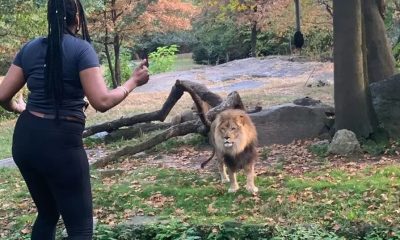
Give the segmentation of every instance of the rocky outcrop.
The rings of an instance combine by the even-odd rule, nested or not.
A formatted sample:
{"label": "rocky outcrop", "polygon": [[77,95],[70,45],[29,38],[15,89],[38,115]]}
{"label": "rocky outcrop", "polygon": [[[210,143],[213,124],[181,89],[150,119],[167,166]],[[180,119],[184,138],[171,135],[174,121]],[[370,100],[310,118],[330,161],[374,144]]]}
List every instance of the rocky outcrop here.
{"label": "rocky outcrop", "polygon": [[388,133],[390,137],[395,138],[400,138],[400,74],[397,74],[386,80],[373,83],[370,86],[371,93],[373,105],[378,118],[382,126]]}
{"label": "rocky outcrop", "polygon": [[250,115],[257,129],[259,142],[260,146],[275,144],[288,144],[295,140],[315,138],[327,133],[330,131],[333,125],[333,121],[334,109],[330,106],[323,104],[316,100],[308,99],[304,99],[302,100],[296,100],[297,103],[304,103],[305,106],[294,104],[287,104],[275,106]]}

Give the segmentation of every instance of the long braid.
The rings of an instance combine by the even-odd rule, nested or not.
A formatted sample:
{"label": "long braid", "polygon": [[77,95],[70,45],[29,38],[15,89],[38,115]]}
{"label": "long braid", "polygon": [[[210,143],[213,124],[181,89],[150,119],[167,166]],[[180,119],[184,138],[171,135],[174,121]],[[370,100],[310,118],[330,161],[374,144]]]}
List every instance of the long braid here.
{"label": "long braid", "polygon": [[78,7],[80,22],[80,27],[82,30],[82,39],[87,40],[85,41],[91,42],[91,40],[88,29],[87,25],[87,21],[82,4],[81,4],[80,0],[76,0]]}
{"label": "long braid", "polygon": [[55,107],[56,117],[58,120],[59,110],[62,104],[63,90],[63,54],[62,43],[65,25],[65,7],[64,0],[49,0],[48,5],[48,26],[47,51],[45,65],[46,92],[49,97],[53,98]]}
{"label": "long braid", "polygon": [[80,0],[48,0],[48,23],[47,52],[45,62],[45,80],[46,93],[48,97],[54,99],[54,105],[57,120],[59,117],[59,110],[61,106],[63,98],[63,50],[62,45],[64,33],[69,32],[68,27],[76,24],[75,16],[79,15],[80,23],[80,27],[82,30],[82,39],[91,42],[88,30],[87,23],[83,7]]}

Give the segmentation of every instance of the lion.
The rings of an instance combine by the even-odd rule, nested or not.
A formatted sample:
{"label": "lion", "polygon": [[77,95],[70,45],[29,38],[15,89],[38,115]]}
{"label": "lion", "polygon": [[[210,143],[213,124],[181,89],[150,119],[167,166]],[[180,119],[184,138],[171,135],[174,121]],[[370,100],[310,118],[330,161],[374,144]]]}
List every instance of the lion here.
{"label": "lion", "polygon": [[222,112],[217,115],[216,119],[212,122],[210,130],[210,141],[214,148],[212,156],[206,161],[201,164],[202,169],[213,157],[215,153],[217,156],[218,166],[222,182],[230,182],[229,192],[236,192],[239,188],[236,177],[236,174],[239,170],[244,169],[247,179],[246,189],[253,194],[258,192],[258,188],[255,186],[254,181],[255,175],[254,168],[258,155],[256,148],[257,142],[257,134],[255,126],[245,111],[234,109],[230,109]]}

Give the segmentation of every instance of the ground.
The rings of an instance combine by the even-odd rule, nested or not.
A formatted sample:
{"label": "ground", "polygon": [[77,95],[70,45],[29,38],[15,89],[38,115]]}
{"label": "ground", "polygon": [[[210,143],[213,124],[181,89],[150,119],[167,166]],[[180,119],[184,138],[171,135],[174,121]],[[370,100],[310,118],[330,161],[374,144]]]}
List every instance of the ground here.
{"label": "ground", "polygon": [[[228,186],[219,182],[214,162],[200,170],[200,165],[212,152],[204,137],[195,134],[167,141],[154,149],[126,158],[103,169],[92,170],[92,179],[95,217],[98,221],[96,239],[129,239],[129,228],[118,228],[119,224],[126,222],[138,223],[144,219],[138,217],[162,219],[166,224],[156,225],[158,234],[154,239],[203,239],[182,237],[182,232],[188,233],[192,226],[212,226],[207,235],[209,239],[244,239],[236,227],[233,232],[223,229],[221,224],[232,221],[244,224],[256,224],[260,226],[273,226],[276,239],[293,239],[302,235],[304,239],[355,239],[361,235],[366,239],[399,239],[400,232],[394,229],[400,225],[400,181],[399,144],[396,140],[382,146],[363,144],[364,154],[351,157],[330,156],[326,152],[326,146],[316,147],[311,146],[316,139],[297,141],[287,145],[259,146],[260,158],[256,166],[257,177],[256,184],[260,190],[259,194],[253,196],[244,190],[245,177],[240,173],[239,180],[241,188],[237,193],[227,193]],[[223,96],[233,90],[238,90],[246,105],[260,104],[264,107],[290,102],[297,98],[308,96],[321,100],[325,103],[332,104],[332,85],[320,87],[308,87],[309,82],[322,81],[332,82],[332,63],[292,62],[285,58],[274,57],[265,59],[247,59],[215,67],[197,67],[193,70],[168,73],[151,77],[149,85],[134,91],[124,103],[104,114],[96,113],[92,108],[88,110],[88,125],[142,112],[148,112],[160,108],[176,79],[199,81]],[[35,212],[23,181],[15,169],[0,169],[0,230],[0,239],[28,239]],[[85,139],[86,147],[94,150],[89,153],[92,160],[128,144],[132,145],[144,140],[147,136],[138,139],[117,142],[107,145],[96,139]],[[186,94],[171,113],[177,114],[191,105],[191,99]],[[0,131],[8,139],[12,130],[13,121],[2,121]],[[249,66],[252,72],[242,72]],[[289,231],[292,227],[296,227],[296,231]]]}

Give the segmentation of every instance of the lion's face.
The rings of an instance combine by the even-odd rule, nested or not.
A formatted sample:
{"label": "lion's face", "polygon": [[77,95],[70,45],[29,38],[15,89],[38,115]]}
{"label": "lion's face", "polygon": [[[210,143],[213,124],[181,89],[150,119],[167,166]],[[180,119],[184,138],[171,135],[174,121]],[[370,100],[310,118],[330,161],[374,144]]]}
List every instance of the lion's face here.
{"label": "lion's face", "polygon": [[246,146],[255,141],[256,137],[256,132],[254,126],[249,118],[246,113],[240,110],[226,110],[218,115],[216,119],[213,123],[214,125],[212,130],[214,135],[214,143],[218,149],[224,153],[227,153],[231,155],[235,155],[243,151]]}
{"label": "lion's face", "polygon": [[217,126],[217,130],[219,133],[220,137],[220,141],[223,141],[223,146],[226,148],[231,148],[235,145],[240,145],[241,136],[243,135],[242,128],[243,126],[236,120],[238,119],[229,119],[225,121],[222,121],[218,127]]}

